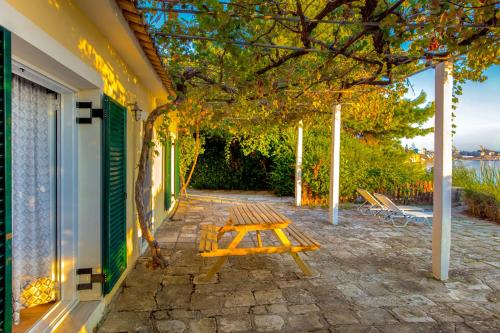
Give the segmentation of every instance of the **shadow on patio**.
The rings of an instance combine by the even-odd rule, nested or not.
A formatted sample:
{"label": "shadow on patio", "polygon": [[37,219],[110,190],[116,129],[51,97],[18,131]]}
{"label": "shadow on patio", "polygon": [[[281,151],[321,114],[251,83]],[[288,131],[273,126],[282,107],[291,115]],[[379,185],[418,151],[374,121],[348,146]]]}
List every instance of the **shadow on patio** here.
{"label": "shadow on patio", "polygon": [[[412,224],[404,228],[396,228],[371,216],[363,216],[354,210],[340,210],[340,226],[328,224],[327,209],[294,208],[291,198],[278,198],[263,192],[243,192],[193,191],[189,201],[182,202],[173,221],[167,221],[158,229],[157,238],[172,264],[165,270],[150,271],[145,267],[146,259],[140,259],[135,268],[127,278],[122,292],[116,297],[105,320],[101,323],[99,332],[306,332],[489,332],[500,331],[500,226],[458,214],[454,215],[452,229],[452,245],[450,279],[446,284],[431,278],[431,230],[428,226]],[[227,218],[227,207],[235,202],[245,200],[270,202],[322,245],[320,250],[300,255],[321,275],[315,278],[300,278],[299,269],[289,254],[231,257],[219,272],[217,284],[193,285],[193,278],[210,265],[211,260],[204,260],[197,255],[199,227],[203,222],[223,226]]]}

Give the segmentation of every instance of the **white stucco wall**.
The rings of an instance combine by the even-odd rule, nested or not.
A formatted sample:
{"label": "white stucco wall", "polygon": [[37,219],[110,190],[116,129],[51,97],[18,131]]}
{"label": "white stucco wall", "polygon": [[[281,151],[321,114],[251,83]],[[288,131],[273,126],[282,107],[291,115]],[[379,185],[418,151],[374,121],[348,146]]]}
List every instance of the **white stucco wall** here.
{"label": "white stucco wall", "polygon": [[[88,11],[93,9],[89,5],[84,11],[79,8],[81,1],[37,0],[0,0],[0,24],[12,32],[12,50],[14,58],[45,76],[72,89],[74,101],[92,101],[94,107],[100,107],[103,92],[125,105],[136,101],[144,111],[149,112],[166,98],[165,92],[157,89],[159,80],[155,73],[144,69],[138,76],[133,70],[150,66],[135,40],[129,40],[134,35],[127,32],[128,27],[111,0],[98,1],[107,12],[116,14],[109,17],[107,23],[120,30],[120,38],[110,40],[109,32],[105,36],[99,22],[90,18]],[[102,201],[101,174],[101,119],[94,117],[92,125],[72,125],[76,130],[74,153],[76,153],[74,183],[67,182],[65,186],[74,186],[76,192],[74,204],[76,216],[70,218],[75,225],[74,236],[79,241],[72,241],[76,254],[71,265],[64,268],[74,277],[75,268],[93,267],[100,272],[101,250]],[[128,270],[132,267],[141,250],[134,200],[134,187],[141,144],[142,125],[133,119],[132,114],[127,112],[127,242]],[[153,207],[155,226],[159,225],[166,216],[163,205],[163,157],[160,153],[153,161]],[[77,297],[83,300],[101,298],[99,286],[95,285],[92,291],[79,292]],[[125,49],[135,46],[133,58],[122,56],[116,49]],[[109,303],[120,284],[120,280],[112,292],[105,297],[104,302]],[[131,65],[126,62],[131,59],[145,63]],[[63,145],[66,150],[71,149]]]}

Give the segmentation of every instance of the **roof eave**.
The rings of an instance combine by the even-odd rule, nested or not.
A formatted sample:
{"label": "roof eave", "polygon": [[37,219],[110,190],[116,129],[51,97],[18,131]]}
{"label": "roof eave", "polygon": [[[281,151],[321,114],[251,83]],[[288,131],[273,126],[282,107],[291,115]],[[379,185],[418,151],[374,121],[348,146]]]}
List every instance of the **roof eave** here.
{"label": "roof eave", "polygon": [[142,49],[168,93],[173,94],[172,82],[170,77],[164,67],[155,45],[147,30],[147,26],[144,21],[143,17],[137,8],[134,1],[130,0],[115,0],[130,28],[134,34]]}

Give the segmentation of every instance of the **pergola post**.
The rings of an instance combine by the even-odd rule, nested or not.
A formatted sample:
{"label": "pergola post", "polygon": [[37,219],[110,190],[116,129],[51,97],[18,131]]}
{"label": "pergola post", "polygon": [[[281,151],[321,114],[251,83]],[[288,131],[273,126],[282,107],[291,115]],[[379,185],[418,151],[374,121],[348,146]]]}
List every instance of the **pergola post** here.
{"label": "pergola post", "polygon": [[[171,140],[171,144],[170,149],[171,149],[170,156],[170,164],[171,162],[170,168],[171,172],[170,173],[170,177],[171,197],[172,195],[175,199],[175,162],[176,164],[175,157],[175,140],[177,140],[177,138]],[[172,203],[172,198],[170,198],[170,199]]]}
{"label": "pergola post", "polygon": [[297,207],[300,207],[302,204],[302,166],[303,144],[303,121],[301,120],[298,125],[297,142],[296,162],[295,177],[295,202]]}
{"label": "pergola post", "polygon": [[449,262],[450,258],[451,232],[451,198],[452,176],[452,95],[453,81],[452,72],[453,66],[452,62],[442,62],[436,65],[435,72],[435,99],[434,168],[433,220],[432,231],[432,271],[435,278],[443,281],[448,279]]}
{"label": "pergola post", "polygon": [[332,119],[331,148],[331,162],[330,173],[329,200],[329,204],[330,212],[329,210],[330,220],[332,224],[337,225],[339,221],[338,215],[339,195],[339,184],[340,150],[340,140],[341,118],[341,104],[336,104],[334,107],[334,111]]}

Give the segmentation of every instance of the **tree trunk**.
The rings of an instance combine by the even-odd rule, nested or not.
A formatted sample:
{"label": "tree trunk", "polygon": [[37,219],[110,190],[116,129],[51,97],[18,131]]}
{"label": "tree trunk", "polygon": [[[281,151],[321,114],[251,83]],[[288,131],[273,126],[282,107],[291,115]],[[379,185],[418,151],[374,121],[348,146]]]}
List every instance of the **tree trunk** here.
{"label": "tree trunk", "polygon": [[184,182],[183,180],[183,186],[181,192],[182,193],[183,191],[187,199],[188,195],[187,194],[187,188],[190,182],[196,166],[199,154],[200,142],[200,121],[198,120],[196,124],[196,131],[195,148],[195,152],[194,159],[190,172],[186,181]]}
{"label": "tree trunk", "polygon": [[153,110],[148,116],[143,126],[144,131],[140,158],[138,168],[138,172],[135,187],[135,200],[138,217],[142,235],[148,243],[151,252],[153,268],[159,267],[164,268],[167,264],[167,260],[161,255],[161,251],[158,243],[155,239],[151,230],[149,230],[147,220],[148,212],[149,208],[144,199],[144,193],[148,184],[146,177],[147,175],[147,168],[151,157],[152,149],[154,146],[153,142],[154,124],[159,117],[168,113],[168,105],[162,105]]}

